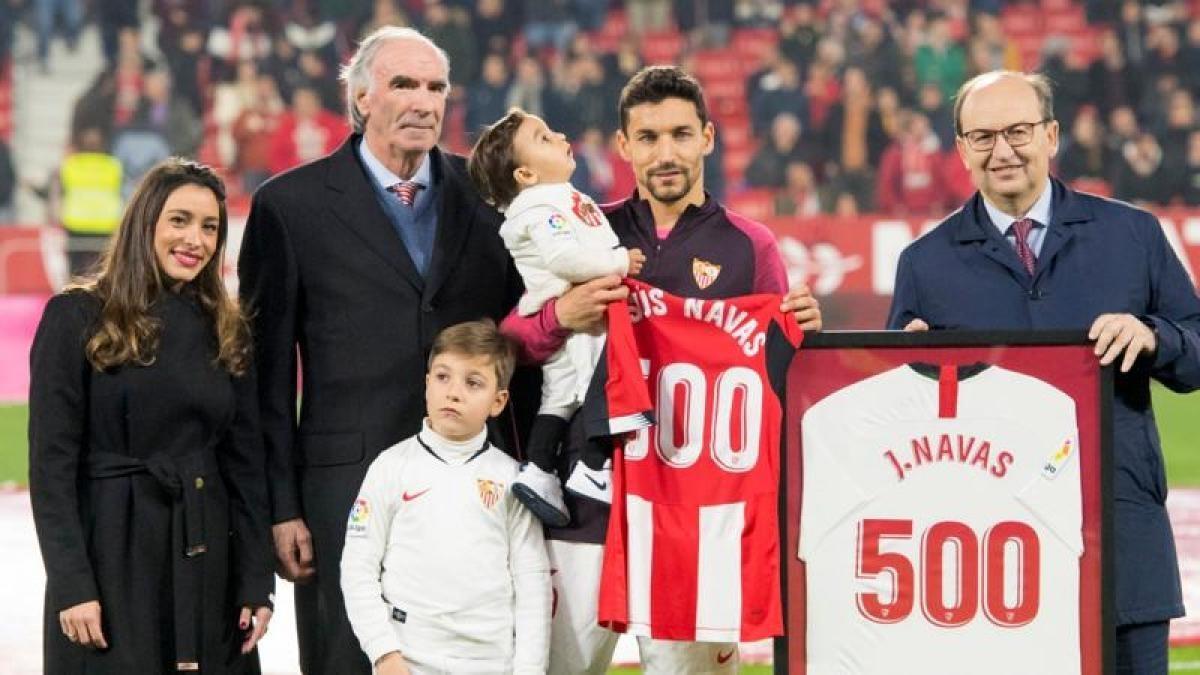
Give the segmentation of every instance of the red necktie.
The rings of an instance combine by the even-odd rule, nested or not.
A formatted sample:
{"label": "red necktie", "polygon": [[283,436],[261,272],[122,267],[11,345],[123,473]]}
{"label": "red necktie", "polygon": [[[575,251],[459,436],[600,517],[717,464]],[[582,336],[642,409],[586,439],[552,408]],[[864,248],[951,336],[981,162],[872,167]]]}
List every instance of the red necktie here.
{"label": "red necktie", "polygon": [[415,181],[403,181],[388,188],[389,191],[398,197],[405,206],[412,207],[414,203],[417,191],[423,186]]}
{"label": "red necktie", "polygon": [[1019,220],[1013,222],[1011,227],[1015,237],[1016,243],[1016,250],[1018,257],[1030,276],[1033,275],[1037,259],[1035,254],[1029,244],[1028,237],[1031,231],[1036,224],[1036,221],[1027,218]]}

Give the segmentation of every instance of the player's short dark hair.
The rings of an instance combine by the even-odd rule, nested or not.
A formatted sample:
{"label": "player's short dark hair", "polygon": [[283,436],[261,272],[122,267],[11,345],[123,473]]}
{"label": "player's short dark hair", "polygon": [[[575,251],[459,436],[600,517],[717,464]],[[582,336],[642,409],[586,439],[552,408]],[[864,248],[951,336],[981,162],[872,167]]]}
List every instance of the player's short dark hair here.
{"label": "player's short dark hair", "polygon": [[702,126],[706,125],[709,120],[702,88],[698,81],[678,67],[661,65],[645,67],[631,78],[622,90],[618,104],[618,110],[622,131],[627,130],[630,109],[635,106],[647,103],[654,104],[660,103],[668,98],[678,98],[693,103]]}
{"label": "player's short dark hair", "polygon": [[468,173],[475,187],[484,201],[500,209],[507,207],[520,192],[520,188],[513,174],[518,165],[514,150],[515,135],[528,115],[523,109],[513,107],[501,119],[484,129],[478,138],[468,159]]}
{"label": "player's short dark hair", "polygon": [[515,368],[516,358],[516,347],[513,341],[499,331],[494,321],[490,319],[482,319],[453,325],[441,331],[435,339],[431,349],[427,367],[431,367],[434,359],[440,354],[451,353],[472,357],[485,356],[491,360],[495,368],[499,389],[507,389]]}

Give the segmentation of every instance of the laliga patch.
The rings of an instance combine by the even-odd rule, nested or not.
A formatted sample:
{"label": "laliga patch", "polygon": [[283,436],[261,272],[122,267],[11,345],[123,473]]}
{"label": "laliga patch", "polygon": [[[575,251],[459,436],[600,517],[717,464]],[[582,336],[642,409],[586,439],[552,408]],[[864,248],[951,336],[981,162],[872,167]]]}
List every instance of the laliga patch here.
{"label": "laliga patch", "polygon": [[550,230],[556,233],[561,232],[565,232],[568,224],[564,216],[556,212],[549,217],[547,224]]}
{"label": "laliga patch", "polygon": [[362,537],[366,536],[370,513],[369,501],[364,498],[358,498],[355,502],[351,509],[347,525],[347,536]]}
{"label": "laliga patch", "polygon": [[491,510],[501,499],[504,493],[505,484],[486,479],[477,479],[477,484],[478,494],[481,502],[486,509]]}
{"label": "laliga patch", "polygon": [[1042,475],[1048,479],[1053,479],[1060,473],[1070,458],[1074,453],[1074,447],[1071,439],[1067,439],[1060,448],[1047,460],[1042,469]]}

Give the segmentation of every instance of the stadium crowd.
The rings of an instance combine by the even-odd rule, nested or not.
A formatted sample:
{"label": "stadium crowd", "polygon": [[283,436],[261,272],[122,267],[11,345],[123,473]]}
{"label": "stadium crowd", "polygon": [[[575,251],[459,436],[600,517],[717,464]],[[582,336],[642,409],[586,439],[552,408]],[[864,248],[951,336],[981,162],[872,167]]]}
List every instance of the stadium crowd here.
{"label": "stadium crowd", "polygon": [[[574,182],[599,200],[623,199],[633,188],[632,174],[610,144],[617,121],[612,107],[622,84],[646,62],[674,61],[695,72],[709,91],[718,129],[718,150],[708,159],[707,188],[719,197],[753,194],[770,201],[775,215],[804,217],[822,213],[938,216],[959,205],[973,190],[955,150],[951,95],[969,76],[995,68],[1036,68],[1056,82],[1056,116],[1063,130],[1055,175],[1082,189],[1146,204],[1200,204],[1200,130],[1195,103],[1200,87],[1200,3],[1179,0],[1134,1],[877,0],[747,0],[688,2],[677,0],[294,0],[152,0],[152,15],[139,17],[136,0],[94,2],[91,19],[99,23],[107,66],[75,104],[71,135],[74,150],[95,135],[121,165],[126,195],[143,171],[167,155],[197,156],[228,171],[235,191],[250,192],[268,176],[331,151],[348,130],[336,71],[361,37],[381,24],[413,25],[447,48],[451,58],[453,89],[444,144],[465,152],[478,130],[517,104],[575,140],[579,167]],[[28,0],[28,14],[37,31],[42,66],[57,24],[70,44],[76,39],[83,0]],[[20,18],[21,2],[3,2],[0,48],[11,50],[13,21]]]}

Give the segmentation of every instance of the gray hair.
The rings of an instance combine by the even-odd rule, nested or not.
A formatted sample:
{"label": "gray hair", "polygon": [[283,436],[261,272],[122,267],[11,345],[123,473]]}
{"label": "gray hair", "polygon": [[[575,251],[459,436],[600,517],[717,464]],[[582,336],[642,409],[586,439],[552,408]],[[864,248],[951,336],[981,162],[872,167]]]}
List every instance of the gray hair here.
{"label": "gray hair", "polygon": [[446,52],[426,36],[413,28],[394,26],[382,26],[363,39],[350,61],[341,67],[339,78],[345,85],[348,117],[353,131],[360,134],[364,132],[366,119],[357,108],[355,100],[359,92],[370,89],[372,84],[370,72],[375,58],[381,47],[387,43],[400,40],[410,40],[420,42],[430,47],[438,56],[449,75],[450,68],[449,58]]}
{"label": "gray hair", "polygon": [[1049,78],[1040,73],[1027,73],[1010,70],[993,70],[976,76],[964,83],[956,92],[953,113],[953,119],[955,134],[960,136],[964,133],[961,122],[961,111],[966,97],[975,89],[1006,77],[1014,77],[1022,80],[1031,86],[1037,96],[1043,121],[1054,119],[1053,102],[1053,86]]}

